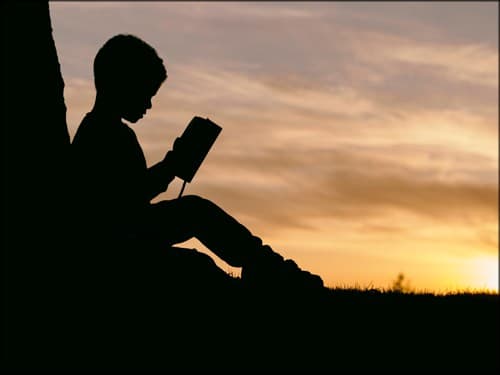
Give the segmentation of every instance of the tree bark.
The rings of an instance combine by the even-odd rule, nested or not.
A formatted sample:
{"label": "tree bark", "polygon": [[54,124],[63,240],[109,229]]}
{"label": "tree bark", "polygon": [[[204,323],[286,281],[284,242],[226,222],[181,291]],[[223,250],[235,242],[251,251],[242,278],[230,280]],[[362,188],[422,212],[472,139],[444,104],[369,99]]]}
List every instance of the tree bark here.
{"label": "tree bark", "polygon": [[6,357],[3,363],[15,369],[27,369],[38,364],[54,348],[49,337],[56,321],[63,291],[60,285],[62,276],[59,258],[64,249],[65,197],[67,193],[66,174],[70,141],[66,123],[66,108],[63,95],[64,84],[53,38],[48,1],[26,2],[3,1],[2,6],[2,95],[2,239],[4,287],[5,339],[6,348],[2,351]]}

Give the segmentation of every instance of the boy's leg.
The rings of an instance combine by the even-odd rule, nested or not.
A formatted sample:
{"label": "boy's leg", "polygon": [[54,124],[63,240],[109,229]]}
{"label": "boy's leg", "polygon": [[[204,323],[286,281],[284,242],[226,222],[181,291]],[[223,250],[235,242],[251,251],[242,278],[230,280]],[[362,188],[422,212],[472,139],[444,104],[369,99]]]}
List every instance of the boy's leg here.
{"label": "boy's leg", "polygon": [[280,284],[293,284],[300,287],[304,286],[319,287],[324,286],[321,278],[306,271],[302,271],[292,260],[286,260],[268,246],[262,244],[262,240],[252,234],[249,230],[211,201],[195,196],[185,196],[179,199],[159,202],[150,206],[147,223],[149,230],[157,239],[162,239],[172,245],[195,237],[220,258],[232,266],[237,267],[242,267],[242,279],[252,283],[261,283],[266,284],[276,282]]}
{"label": "boy's leg", "polygon": [[[152,204],[149,211],[148,220],[149,229],[155,232],[155,237],[160,238],[171,244],[179,243],[195,237],[220,258],[234,267],[241,267],[252,261],[262,253],[262,240],[254,235],[244,226],[218,206],[210,201],[194,195],[189,195],[176,199]],[[284,259],[279,254],[274,253],[276,258]]]}

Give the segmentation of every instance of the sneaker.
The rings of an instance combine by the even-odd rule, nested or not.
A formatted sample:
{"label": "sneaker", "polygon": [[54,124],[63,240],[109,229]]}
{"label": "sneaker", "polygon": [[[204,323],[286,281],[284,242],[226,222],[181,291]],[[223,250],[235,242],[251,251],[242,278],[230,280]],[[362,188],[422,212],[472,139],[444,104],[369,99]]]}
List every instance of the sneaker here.
{"label": "sneaker", "polygon": [[281,266],[278,270],[280,277],[284,283],[293,285],[294,287],[304,289],[315,289],[324,287],[323,281],[320,276],[313,274],[308,271],[300,269],[294,261],[290,259],[288,259],[283,262],[282,268]]}
{"label": "sneaker", "polygon": [[312,290],[324,288],[324,283],[320,276],[311,273],[300,269],[294,261],[290,259],[285,260],[282,256],[272,250],[269,246],[265,245],[260,253],[260,259],[252,264],[243,267],[241,277],[243,283],[252,288],[256,288],[261,290],[272,289]]}

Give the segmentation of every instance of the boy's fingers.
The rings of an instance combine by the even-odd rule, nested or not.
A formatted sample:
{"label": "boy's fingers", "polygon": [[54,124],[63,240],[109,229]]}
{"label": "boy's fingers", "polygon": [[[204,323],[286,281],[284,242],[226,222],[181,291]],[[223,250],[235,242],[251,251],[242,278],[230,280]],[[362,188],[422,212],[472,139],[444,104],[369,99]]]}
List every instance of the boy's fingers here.
{"label": "boy's fingers", "polygon": [[182,147],[181,144],[182,146],[182,141],[180,137],[177,137],[174,142],[173,146],[173,150],[176,150]]}

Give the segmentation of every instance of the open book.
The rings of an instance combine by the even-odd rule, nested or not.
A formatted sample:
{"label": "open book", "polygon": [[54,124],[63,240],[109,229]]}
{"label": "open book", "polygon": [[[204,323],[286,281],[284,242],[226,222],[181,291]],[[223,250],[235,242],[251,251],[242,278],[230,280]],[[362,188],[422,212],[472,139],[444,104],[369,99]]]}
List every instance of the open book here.
{"label": "open book", "polygon": [[183,142],[183,147],[186,152],[181,160],[176,167],[176,176],[180,178],[186,182],[190,182],[196,173],[215,141],[222,129],[221,127],[207,118],[196,116],[195,115],[188,125],[181,136]]}

